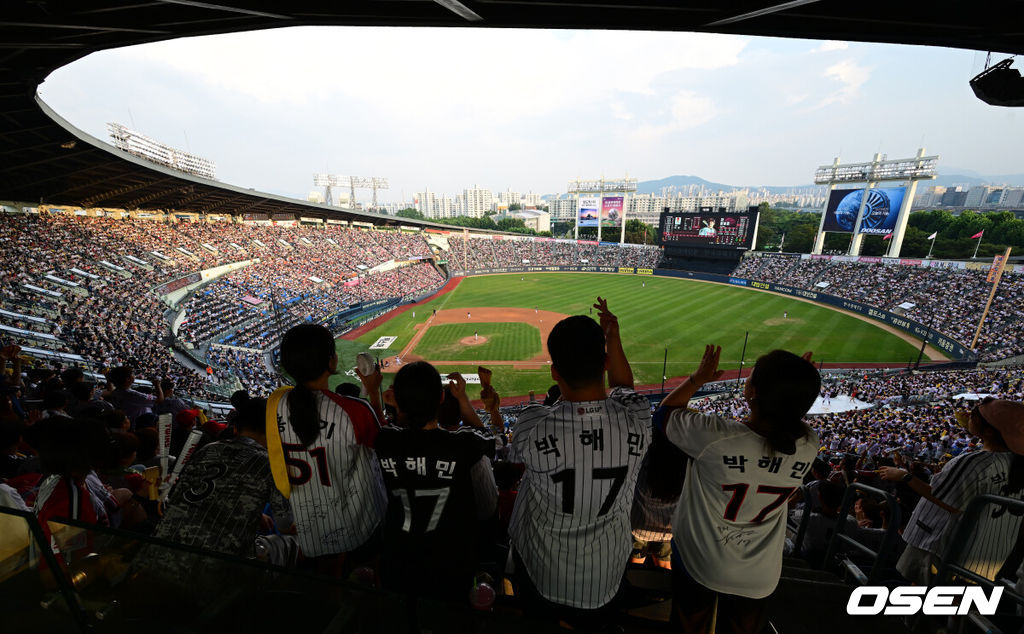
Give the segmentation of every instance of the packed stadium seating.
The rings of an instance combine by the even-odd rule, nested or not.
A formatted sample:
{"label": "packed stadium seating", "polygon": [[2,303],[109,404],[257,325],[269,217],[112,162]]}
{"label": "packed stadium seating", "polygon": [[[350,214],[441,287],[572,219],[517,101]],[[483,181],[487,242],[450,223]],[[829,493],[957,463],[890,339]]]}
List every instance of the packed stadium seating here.
{"label": "packed stadium seating", "polygon": [[[144,219],[120,219],[57,214],[3,214],[0,218],[0,237],[8,247],[3,254],[2,306],[7,340],[37,350],[42,359],[58,354],[76,355],[95,372],[120,365],[134,365],[140,379],[173,378],[182,393],[199,397],[234,373],[244,385],[261,386],[260,393],[273,384],[259,354],[236,352],[248,361],[231,360],[230,368],[217,365],[228,358],[222,352],[207,356],[205,348],[211,341],[258,351],[272,348],[281,329],[305,320],[324,321],[349,306],[378,299],[415,296],[441,286],[444,278],[427,260],[432,253],[421,235],[353,229],[332,225],[319,229],[297,226],[214,223],[167,223]],[[200,365],[192,370],[176,360],[169,346],[168,310],[150,289],[197,272],[240,261],[253,262],[205,286],[186,300],[178,337],[194,349]],[[378,272],[370,271],[390,260],[412,260],[409,265]],[[212,382],[201,375],[202,361],[214,368]]]}
{"label": "packed stadium seating", "polygon": [[[902,266],[885,263],[846,262],[837,260],[755,256],[745,258],[734,271],[735,276],[820,291],[906,315],[969,346],[986,303],[991,285],[986,283],[987,271],[973,269]],[[981,361],[990,361],[1024,354],[1024,274],[1004,274],[977,345]],[[910,309],[900,309],[900,304],[914,304]]]}
{"label": "packed stadium seating", "polygon": [[[814,485],[827,481],[841,487],[858,483],[899,495],[899,486],[879,479],[878,468],[898,461],[927,482],[953,457],[980,449],[978,442],[955,423],[950,399],[967,394],[970,400],[985,394],[1018,401],[1024,398],[1024,379],[1017,368],[1006,370],[931,371],[916,373],[884,371],[853,371],[825,374],[822,395],[850,395],[871,405],[869,409],[810,416],[805,420],[819,433],[822,446],[817,458],[824,467],[806,479],[803,495],[816,495]],[[27,445],[18,445],[25,455],[7,455],[0,481],[9,483],[30,507],[35,494],[33,469],[39,467]],[[889,532],[903,527],[889,523],[890,511],[866,501],[849,510],[851,525],[858,539],[875,536],[873,544]],[[741,420],[748,414],[743,398],[728,390],[690,402],[695,409]],[[33,419],[33,399],[61,387],[61,380],[39,367],[25,375],[21,403],[26,418]],[[217,346],[210,352],[217,365],[235,373],[241,365],[251,364],[256,368],[248,375],[257,376],[266,368],[256,354]],[[123,529],[148,533],[159,519],[144,510],[136,517],[123,512],[108,520]],[[96,464],[100,480],[114,487],[129,486],[140,477],[141,471],[113,469]],[[634,577],[634,573],[654,574],[652,564],[633,564],[627,572],[627,586],[638,580],[656,585],[644,592],[668,591],[666,580],[652,582],[650,577]],[[143,429],[141,418],[132,432],[109,431],[112,447],[127,443],[133,447],[152,430]],[[790,558],[786,566],[821,566],[821,553],[812,552],[809,538],[798,555],[808,561]],[[494,468],[499,484],[515,492],[515,482],[508,486],[507,452],[500,450]],[[794,505],[791,514],[794,519],[787,548],[792,548],[799,519],[814,503],[813,498]],[[222,426],[213,423],[201,426],[204,444],[225,437]],[[501,411],[509,435],[515,432],[515,419],[521,407],[511,407]],[[900,494],[901,522],[905,524],[917,499]],[[275,377],[263,373],[259,383],[246,386],[255,393],[275,385]],[[0,414],[0,424],[20,424],[16,410]],[[106,541],[107,546],[95,546],[99,552],[116,552],[116,542]],[[647,631],[641,620],[625,631]],[[149,450],[138,456],[138,463],[151,459]],[[5,389],[15,378],[4,376]],[[627,622],[630,617],[623,612],[619,618]],[[733,384],[709,387],[735,388]],[[457,603],[465,598],[451,597]]]}
{"label": "packed stadium seating", "polygon": [[501,239],[465,238],[458,236],[449,236],[448,240],[450,247],[449,260],[455,270],[466,270],[529,266],[602,266],[655,268],[661,259],[661,249],[655,246],[633,245],[629,244],[622,246],[601,244],[591,241],[556,240],[544,238]]}

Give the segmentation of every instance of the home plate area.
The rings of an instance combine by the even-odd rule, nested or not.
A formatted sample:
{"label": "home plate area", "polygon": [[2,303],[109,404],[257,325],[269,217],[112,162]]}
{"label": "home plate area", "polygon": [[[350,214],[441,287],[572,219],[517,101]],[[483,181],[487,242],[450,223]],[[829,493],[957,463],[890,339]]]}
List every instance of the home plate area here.
{"label": "home plate area", "polygon": [[[426,360],[437,365],[456,365],[469,363],[530,368],[544,367],[549,361],[544,344],[553,326],[567,316],[562,313],[526,308],[474,307],[466,309],[445,309],[431,315],[423,322],[415,325],[416,333],[399,355],[403,364],[417,360]],[[385,371],[397,371],[401,365],[389,364]]]}

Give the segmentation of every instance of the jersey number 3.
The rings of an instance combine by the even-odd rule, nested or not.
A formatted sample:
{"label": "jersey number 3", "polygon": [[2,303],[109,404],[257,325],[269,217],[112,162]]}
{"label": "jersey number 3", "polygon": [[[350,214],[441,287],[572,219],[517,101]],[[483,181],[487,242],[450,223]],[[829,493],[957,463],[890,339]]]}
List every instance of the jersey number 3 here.
{"label": "jersey number 3", "polygon": [[[755,493],[773,495],[778,496],[766,505],[750,522],[759,523],[763,521],[768,514],[785,503],[796,488],[790,487],[780,487],[764,485],[759,485]],[[745,483],[722,485],[722,491],[732,491],[732,496],[725,509],[724,518],[729,521],[735,521],[745,498],[750,485]]]}

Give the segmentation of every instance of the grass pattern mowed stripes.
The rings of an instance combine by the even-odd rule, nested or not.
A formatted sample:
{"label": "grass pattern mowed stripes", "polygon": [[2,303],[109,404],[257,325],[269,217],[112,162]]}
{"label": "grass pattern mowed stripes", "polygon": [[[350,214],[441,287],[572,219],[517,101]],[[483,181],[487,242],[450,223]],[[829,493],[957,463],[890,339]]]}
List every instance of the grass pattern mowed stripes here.
{"label": "grass pattern mowed stripes", "polygon": [[[529,359],[543,352],[539,331],[536,327],[521,323],[467,323],[465,324],[442,324],[430,326],[416,346],[414,353],[429,360],[462,361],[487,360],[514,361]],[[488,341],[477,345],[465,345],[459,342],[464,338],[472,338],[476,332]]]}
{"label": "grass pattern mowed stripes", "polygon": [[[533,273],[465,278],[455,290],[417,307],[415,318],[409,310],[359,338],[358,343],[367,347],[380,336],[390,335],[398,337],[390,350],[397,351],[407,346],[416,331],[413,325],[425,323],[433,309],[471,309],[477,307],[501,307],[536,308],[567,314],[588,314],[597,296],[603,296],[619,319],[626,354],[632,366],[637,383],[660,383],[663,357],[668,348],[667,376],[683,376],[695,370],[706,343],[722,345],[722,368],[738,368],[745,331],[750,333],[746,354],[748,367],[759,355],[780,347],[798,353],[813,350],[815,359],[830,362],[906,362],[917,357],[917,347],[875,325],[831,309],[790,298],[748,289],[681,279],[625,275],[582,273]],[[524,372],[495,373],[495,386],[506,395],[524,394],[531,389],[543,391],[551,384],[546,371]],[[472,360],[498,360],[485,354],[482,347],[471,347]]]}

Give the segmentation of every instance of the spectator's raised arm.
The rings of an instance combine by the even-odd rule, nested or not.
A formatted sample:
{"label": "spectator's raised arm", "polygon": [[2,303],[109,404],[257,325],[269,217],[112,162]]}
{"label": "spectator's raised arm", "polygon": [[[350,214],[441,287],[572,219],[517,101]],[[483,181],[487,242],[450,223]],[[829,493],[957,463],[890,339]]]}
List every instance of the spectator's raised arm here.
{"label": "spectator's raised arm", "polygon": [[632,389],[634,385],[633,373],[623,350],[617,318],[608,308],[607,300],[598,297],[594,306],[598,311],[599,322],[605,335],[607,356],[607,373],[609,387],[627,387]]}

